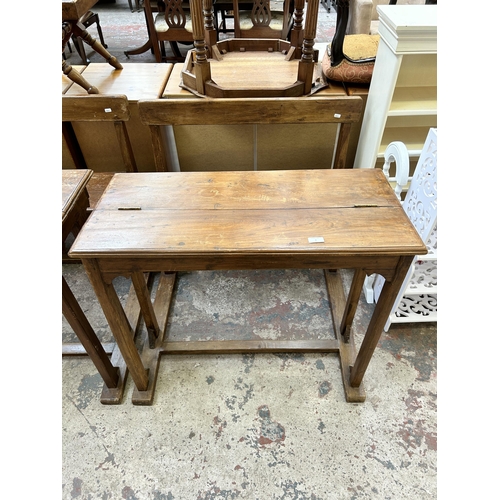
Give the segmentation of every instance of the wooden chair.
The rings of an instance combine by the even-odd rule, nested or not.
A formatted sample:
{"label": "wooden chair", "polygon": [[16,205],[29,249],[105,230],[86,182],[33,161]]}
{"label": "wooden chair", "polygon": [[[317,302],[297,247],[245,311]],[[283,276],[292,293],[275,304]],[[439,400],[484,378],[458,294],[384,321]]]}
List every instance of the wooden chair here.
{"label": "wooden chair", "polygon": [[[85,15],[81,17],[79,21],[86,29],[95,23],[97,29],[100,42],[103,47],[107,49],[107,45],[104,40],[102,29],[100,25],[99,15],[89,10]],[[81,38],[75,34],[71,36],[76,49],[82,60],[85,65],[89,64],[90,60],[88,59],[86,54],[84,44]]]}
{"label": "wooden chair", "polygon": [[[124,95],[117,96],[101,95],[72,96],[62,95],[62,114],[63,136],[68,146],[70,153],[77,168],[87,168],[85,161],[74,132],[72,123],[79,122],[113,122],[123,161],[124,171],[129,172],[138,172],[126,125],[130,115],[128,100]],[[114,174],[107,172],[94,172],[87,186],[90,199],[90,209],[94,207]]]}
{"label": "wooden chair", "polygon": [[[360,120],[363,103],[360,97],[352,96],[340,97],[281,98],[215,99],[180,99],[148,100],[138,101],[139,115],[142,122],[150,127],[156,168],[156,171],[181,170],[178,160],[174,134],[171,133],[173,126],[188,125],[297,124],[308,124],[317,123],[321,124],[334,123],[339,124],[338,139],[334,151],[333,168],[345,168],[347,152],[351,129],[351,124]],[[170,126],[168,139],[164,142],[163,126]],[[289,145],[293,148],[293,137]],[[333,137],[331,143],[336,143]],[[308,165],[309,169],[315,165]]]}
{"label": "wooden chair", "polygon": [[[124,52],[127,56],[141,53],[151,47],[157,62],[167,61],[182,62],[185,58],[179,48],[179,43],[192,47],[194,40],[190,6],[188,2],[180,0],[159,0],[155,2],[144,0],[144,10],[150,41],[139,50]],[[213,22],[213,9],[212,0],[203,0],[205,20],[205,26],[209,47],[216,42],[216,32]],[[165,42],[169,43],[173,53],[172,57],[166,55]]]}
{"label": "wooden chair", "polygon": [[[235,38],[275,38],[287,40],[292,26],[293,19],[290,5],[290,0],[285,0],[282,2],[271,2],[271,0],[253,0],[253,4],[251,10],[240,10],[240,4],[239,0],[233,0],[234,22],[234,33]],[[282,3],[282,10],[275,10],[276,3]]]}

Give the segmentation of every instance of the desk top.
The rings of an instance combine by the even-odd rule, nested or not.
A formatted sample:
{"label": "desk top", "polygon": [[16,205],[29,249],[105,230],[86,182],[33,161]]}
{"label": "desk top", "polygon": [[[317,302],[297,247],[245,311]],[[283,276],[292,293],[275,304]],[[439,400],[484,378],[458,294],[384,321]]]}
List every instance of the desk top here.
{"label": "desk top", "polygon": [[[154,99],[161,97],[173,67],[172,63],[127,63],[123,65],[123,69],[117,70],[107,63],[91,63],[83,68],[82,76],[98,88],[101,94],[114,95],[126,95],[130,103],[143,99]],[[73,85],[64,93],[68,95],[87,95],[86,91],[78,85]]]}
{"label": "desk top", "polygon": [[285,171],[146,173],[116,174],[70,250],[70,257],[85,258],[104,257],[151,258],[235,255],[254,257],[297,255],[414,255],[426,253],[426,248],[401,206],[383,173],[377,169],[351,170],[301,170]]}
{"label": "desk top", "polygon": [[65,170],[62,170],[62,219],[63,223],[70,212],[76,199],[85,187],[93,172],[92,170],[86,170],[69,169]]}

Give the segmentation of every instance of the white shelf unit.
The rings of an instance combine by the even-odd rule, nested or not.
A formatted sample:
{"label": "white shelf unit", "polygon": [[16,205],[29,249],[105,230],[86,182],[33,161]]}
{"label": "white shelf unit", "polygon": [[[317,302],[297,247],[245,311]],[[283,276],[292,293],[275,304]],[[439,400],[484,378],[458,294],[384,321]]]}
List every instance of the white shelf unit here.
{"label": "white shelf unit", "polygon": [[414,165],[420,155],[429,129],[437,126],[437,5],[381,5],[377,7],[380,23],[379,28],[380,40],[372,79],[369,91],[354,164],[354,168],[369,168],[382,167],[384,152],[391,142],[398,141],[405,142]]}

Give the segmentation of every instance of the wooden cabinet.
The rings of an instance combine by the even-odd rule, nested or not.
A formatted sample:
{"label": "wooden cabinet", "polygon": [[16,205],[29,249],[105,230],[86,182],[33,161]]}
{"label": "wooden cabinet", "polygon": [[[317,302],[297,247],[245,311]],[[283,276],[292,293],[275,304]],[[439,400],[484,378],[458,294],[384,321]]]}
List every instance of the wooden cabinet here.
{"label": "wooden cabinet", "polygon": [[407,146],[413,165],[416,164],[430,128],[437,127],[437,5],[382,5],[377,7],[380,21],[379,30],[380,42],[360,133],[354,164],[354,168],[367,168],[382,167],[384,151],[392,141],[401,141]]}

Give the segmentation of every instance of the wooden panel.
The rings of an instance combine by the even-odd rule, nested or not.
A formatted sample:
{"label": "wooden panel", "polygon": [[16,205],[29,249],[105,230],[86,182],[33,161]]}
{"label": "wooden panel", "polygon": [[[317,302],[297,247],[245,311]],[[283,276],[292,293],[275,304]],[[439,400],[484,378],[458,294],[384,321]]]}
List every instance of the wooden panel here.
{"label": "wooden panel", "polygon": [[256,164],[258,170],[320,169],[331,169],[338,128],[337,124],[321,123],[323,124],[296,124],[274,125],[260,125],[256,126],[257,138],[257,159]]}
{"label": "wooden panel", "polygon": [[[96,120],[113,122],[116,120],[128,121],[130,115],[126,96],[111,96],[101,95],[85,96],[63,96],[62,121],[96,121]],[[100,103],[99,107],[96,106],[96,102]]]}
{"label": "wooden panel", "polygon": [[286,61],[284,55],[279,52],[268,53],[251,51],[251,52],[236,53],[230,52],[224,55],[222,61],[210,60],[212,80],[218,85],[226,89],[268,89],[285,88],[294,84],[297,80],[299,60]]}
{"label": "wooden panel", "polygon": [[256,172],[239,172],[155,173],[117,174],[109,187],[106,197],[99,205],[100,210],[113,211],[128,207],[139,207],[143,210],[164,209],[181,211],[196,210],[213,210],[263,209],[334,208],[352,207],[355,200],[362,200],[357,203],[381,206],[397,207],[400,205],[390,185],[380,170],[375,174],[369,170],[362,169],[354,174],[352,170],[328,171],[309,171],[305,170]]}
{"label": "wooden panel", "polygon": [[230,99],[188,99],[182,100],[172,99],[157,101],[141,101],[140,116],[144,123],[156,125],[186,125],[201,124],[206,125],[223,123],[227,124],[286,123],[351,123],[359,120],[363,103],[361,97],[332,97],[326,102],[326,98],[309,97],[305,98],[280,98],[270,99],[266,98]]}
{"label": "wooden panel", "polygon": [[[213,125],[207,126],[196,125],[192,126],[174,126],[174,132],[181,171],[187,172],[204,171],[247,170],[254,170],[253,149],[253,141],[254,127],[250,125]],[[151,138],[147,137],[150,144]]]}

